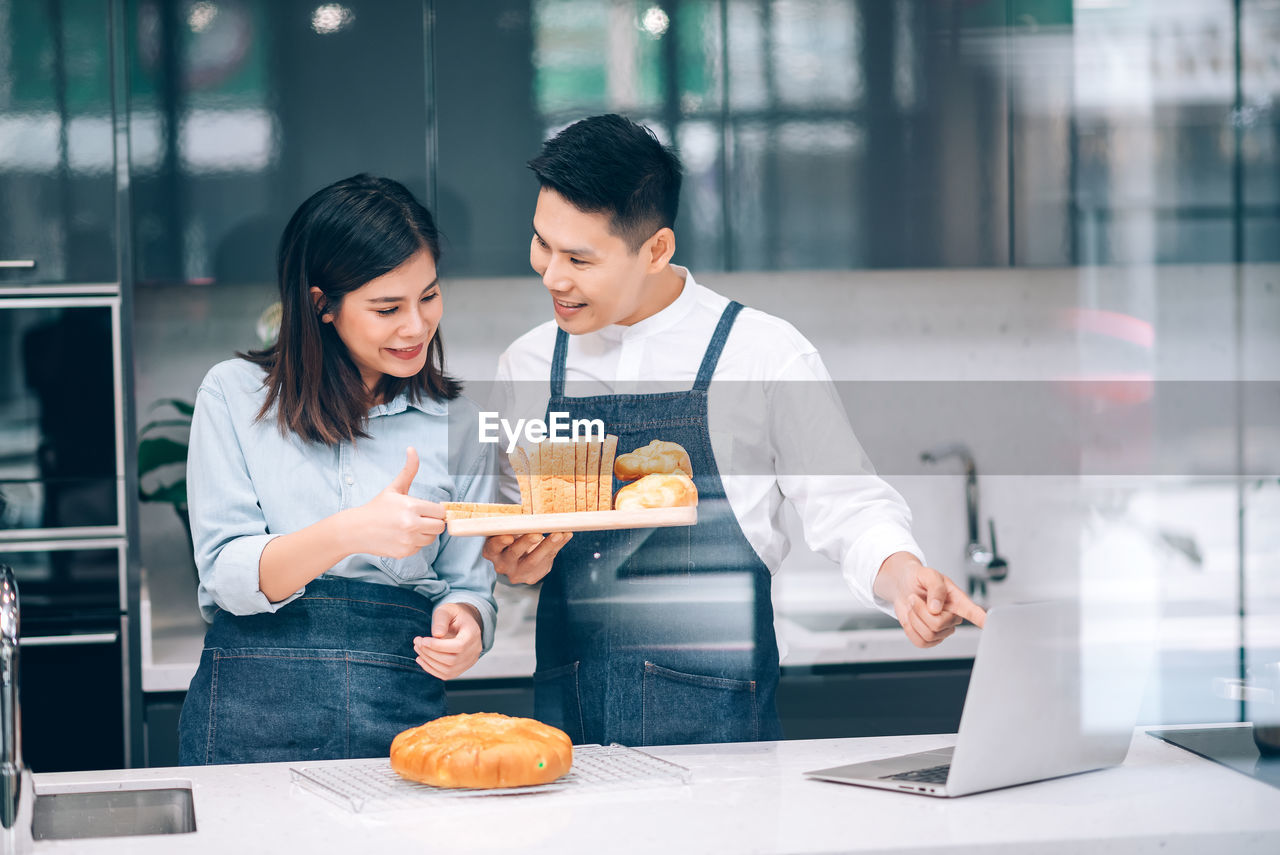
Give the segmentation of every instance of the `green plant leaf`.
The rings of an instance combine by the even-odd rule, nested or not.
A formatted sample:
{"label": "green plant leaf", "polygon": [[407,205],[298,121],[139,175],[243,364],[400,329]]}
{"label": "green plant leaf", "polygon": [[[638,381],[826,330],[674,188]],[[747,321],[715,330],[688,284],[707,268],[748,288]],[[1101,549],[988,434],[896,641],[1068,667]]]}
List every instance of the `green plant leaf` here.
{"label": "green plant leaf", "polygon": [[140,478],[160,467],[177,463],[185,463],[187,456],[188,449],[187,445],[165,437],[158,437],[142,440],[138,445],[138,470]]}
{"label": "green plant leaf", "polygon": [[190,418],[182,419],[175,418],[173,419],[162,419],[154,420],[148,423],[141,428],[138,433],[140,438],[153,431],[164,428],[173,428],[178,427],[185,428],[189,428],[191,424]]}
{"label": "green plant leaf", "polygon": [[141,501],[148,502],[167,503],[177,507],[181,506],[185,507],[187,500],[186,480],[182,479],[172,484],[162,486],[152,491],[147,491],[139,487],[139,497]]}
{"label": "green plant leaf", "polygon": [[179,412],[187,416],[193,415],[194,411],[194,405],[181,399],[171,398],[159,399],[152,403],[150,409],[153,411],[163,406],[167,405],[172,407]]}

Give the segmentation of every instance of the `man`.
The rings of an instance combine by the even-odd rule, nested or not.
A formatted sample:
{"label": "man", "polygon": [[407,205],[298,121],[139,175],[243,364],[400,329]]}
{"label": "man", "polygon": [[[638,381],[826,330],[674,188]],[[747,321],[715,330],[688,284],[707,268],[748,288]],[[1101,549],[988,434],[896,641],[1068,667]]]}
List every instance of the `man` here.
{"label": "man", "polygon": [[799,514],[808,544],[839,563],[855,595],[896,615],[911,642],[922,647],[938,644],[965,618],[981,626],[985,615],[947,577],[925,565],[909,530],[910,513],[898,493],[870,472],[818,353],[789,323],[730,301],[696,283],[689,271],[672,264],[681,173],[679,159],[646,129],[618,115],[580,120],[551,139],[530,165],[540,183],[529,258],[550,294],[555,318],[519,338],[502,356],[497,374],[504,407],[523,416],[567,412],[572,419],[602,419],[622,454],[658,439],[680,443],[688,451],[699,495],[699,522],[694,527],[491,537],[483,553],[511,583],[542,583],[537,618],[536,715],[581,742],[641,745],[781,738],[775,704],[779,665],[769,584],[788,547],[780,528],[781,503],[788,500]]}

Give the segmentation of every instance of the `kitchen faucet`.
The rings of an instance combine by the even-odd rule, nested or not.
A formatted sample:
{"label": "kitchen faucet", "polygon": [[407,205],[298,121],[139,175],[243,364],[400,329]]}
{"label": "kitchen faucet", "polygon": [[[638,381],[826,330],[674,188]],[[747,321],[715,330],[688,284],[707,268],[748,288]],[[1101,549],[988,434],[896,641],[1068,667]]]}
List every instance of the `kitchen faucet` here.
{"label": "kitchen faucet", "polygon": [[965,551],[965,560],[969,597],[985,602],[988,581],[1001,581],[1007,576],[1008,564],[997,552],[993,519],[989,521],[990,548],[981,543],[978,532],[979,500],[975,462],[971,453],[964,444],[956,443],[937,447],[921,453],[921,462],[936,463],[953,457],[961,459],[966,478],[965,490],[967,531],[968,541]]}
{"label": "kitchen faucet", "polygon": [[21,754],[19,691],[19,601],[16,581],[12,568],[0,563],[0,847],[5,853],[29,851],[31,839],[30,828],[34,797],[29,773],[24,769]]}

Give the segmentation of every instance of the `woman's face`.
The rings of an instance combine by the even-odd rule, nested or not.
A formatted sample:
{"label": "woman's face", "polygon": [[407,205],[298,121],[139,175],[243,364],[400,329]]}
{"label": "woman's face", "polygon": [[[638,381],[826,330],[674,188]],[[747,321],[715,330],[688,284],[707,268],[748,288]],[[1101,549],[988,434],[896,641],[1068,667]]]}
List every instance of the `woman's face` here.
{"label": "woman's face", "polygon": [[[422,370],[426,362],[428,346],[440,323],[443,309],[435,262],[429,251],[423,249],[393,270],[348,293],[336,310],[322,315],[322,321],[332,324],[359,369],[366,388],[373,390],[384,374],[402,378],[413,376]],[[313,300],[322,298],[320,289],[312,287]]]}

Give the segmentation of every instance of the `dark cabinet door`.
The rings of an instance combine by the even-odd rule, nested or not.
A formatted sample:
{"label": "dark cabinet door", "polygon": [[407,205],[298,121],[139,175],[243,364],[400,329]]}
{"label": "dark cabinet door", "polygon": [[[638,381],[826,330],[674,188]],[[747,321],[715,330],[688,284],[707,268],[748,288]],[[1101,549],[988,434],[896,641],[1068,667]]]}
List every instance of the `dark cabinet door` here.
{"label": "dark cabinet door", "polygon": [[784,735],[788,739],[836,738],[957,732],[972,668],[972,660],[940,660],[930,661],[784,667],[777,697]]}
{"label": "dark cabinet door", "polygon": [[27,284],[102,283],[117,281],[115,195],[109,28],[109,0],[0,0],[0,12],[7,49],[0,55],[0,295],[8,287]]}
{"label": "dark cabinet door", "polygon": [[76,540],[0,544],[0,565],[11,566],[18,592],[20,638],[18,664],[22,759],[36,772],[121,768],[125,762],[125,645],[127,621],[123,614],[125,544],[120,539]]}
{"label": "dark cabinet door", "polygon": [[30,627],[24,625],[21,650],[20,691],[23,760],[34,772],[78,771],[122,768],[125,764],[123,619],[117,613],[97,621],[86,615],[61,621],[42,621]]}
{"label": "dark cabinet door", "polygon": [[123,483],[118,375],[118,297],[59,297],[6,299],[0,294],[0,407],[0,542],[39,535],[115,533],[122,529],[121,506]]}

